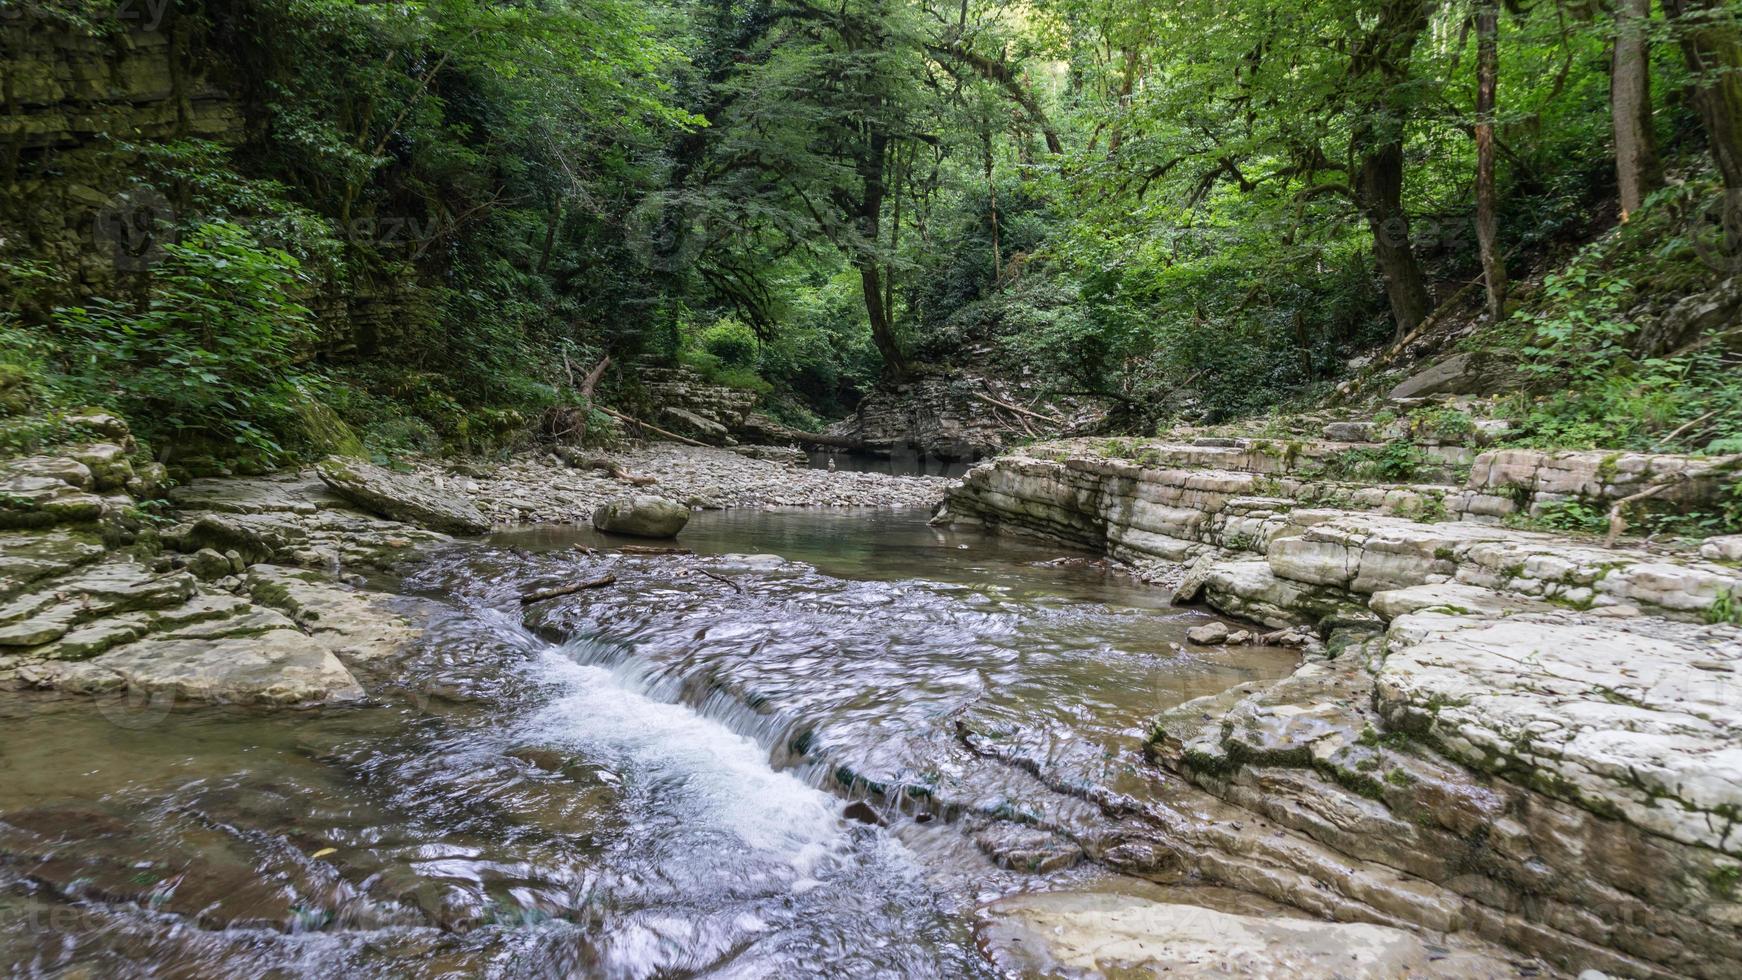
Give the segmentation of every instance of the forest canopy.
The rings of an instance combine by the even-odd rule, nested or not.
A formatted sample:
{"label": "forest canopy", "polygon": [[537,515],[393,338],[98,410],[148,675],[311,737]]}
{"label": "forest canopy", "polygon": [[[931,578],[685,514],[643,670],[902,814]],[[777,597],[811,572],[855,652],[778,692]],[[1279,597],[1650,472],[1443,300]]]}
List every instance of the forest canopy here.
{"label": "forest canopy", "polygon": [[[1533,317],[1541,279],[1619,221],[1657,206],[1659,237],[1637,245],[1710,280],[1687,218],[1742,192],[1742,27],[1723,0],[1615,0],[1611,3],[1402,0],[559,0],[368,3],[351,0],[181,0],[175,3],[6,1],[5,58],[16,65],[49,36],[78,35],[117,45],[146,31],[168,37],[178,106],[161,133],[109,132],[74,148],[33,144],[22,125],[7,139],[3,266],[5,357],[51,379],[58,398],[118,404],[158,423],[158,435],[200,435],[274,460],[301,452],[304,398],[317,397],[387,448],[486,447],[514,436],[538,410],[576,397],[574,376],[611,356],[605,388],[634,386],[632,363],[682,363],[763,394],[782,420],[804,428],[845,413],[873,384],[970,362],[1030,378],[1048,393],[1102,399],[1125,428],[1239,416],[1329,385],[1355,355],[1415,330],[1437,310],[1473,297],[1486,323]],[[31,183],[82,172],[121,173],[122,238],[153,237],[151,258],[101,280],[68,268]],[[202,126],[199,92],[221,91],[234,107],[233,125]],[[1525,324],[1520,347],[1554,342]]]}

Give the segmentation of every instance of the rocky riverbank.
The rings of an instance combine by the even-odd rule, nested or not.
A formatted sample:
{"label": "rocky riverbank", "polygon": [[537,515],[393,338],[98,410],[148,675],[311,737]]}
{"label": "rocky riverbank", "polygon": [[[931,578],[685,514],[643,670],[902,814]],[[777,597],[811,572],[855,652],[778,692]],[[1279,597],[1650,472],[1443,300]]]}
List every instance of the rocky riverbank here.
{"label": "rocky riverbank", "polygon": [[1217,438],[1196,440],[1081,440],[1037,445],[973,469],[938,518],[1102,548],[1176,588],[1178,597],[1269,625],[1314,628],[1327,646],[1286,681],[1244,685],[1165,713],[1152,734],[1151,757],[1169,775],[1167,801],[1147,807],[1170,827],[1169,846],[1204,878],[1335,919],[1476,935],[1576,972],[1589,969],[1627,977],[1732,976],[1742,943],[1742,629],[1735,624],[1742,584],[1735,539],[1711,539],[1702,548],[1653,546],[1542,532],[1529,519],[1573,499],[1601,513],[1629,497],[1692,510],[1716,498],[1735,479],[1737,459],[1421,446],[1411,482],[1372,480],[1355,464],[1383,450],[1354,441]]}
{"label": "rocky riverbank", "polygon": [[543,455],[502,463],[423,463],[390,470],[360,461],[333,459],[312,467],[252,478],[208,479],[168,488],[160,466],[134,463],[127,425],[111,415],[74,421],[92,440],[51,454],[0,462],[0,688],[46,688],[95,695],[301,706],[363,700],[371,672],[382,669],[416,636],[400,600],[366,589],[366,574],[388,570],[416,552],[501,526],[546,522],[585,524],[598,503],[630,493],[658,495],[690,507],[763,506],[934,506],[947,485],[944,480],[809,470],[797,465],[803,454],[659,445],[586,460]]}

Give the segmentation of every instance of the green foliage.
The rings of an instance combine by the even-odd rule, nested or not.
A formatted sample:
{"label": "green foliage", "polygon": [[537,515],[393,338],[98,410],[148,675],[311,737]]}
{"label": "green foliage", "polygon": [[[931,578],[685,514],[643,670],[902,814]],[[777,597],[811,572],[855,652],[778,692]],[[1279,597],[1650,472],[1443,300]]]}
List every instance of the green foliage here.
{"label": "green foliage", "polygon": [[1448,406],[1433,406],[1417,409],[1408,415],[1407,424],[1410,434],[1417,439],[1432,438],[1448,441],[1463,440],[1475,432],[1474,422],[1468,413]]}
{"label": "green foliage", "polygon": [[55,324],[64,333],[68,383],[94,402],[120,409],[150,440],[167,442],[192,438],[268,464],[283,459],[296,437],[296,356],[311,337],[310,311],[286,298],[298,282],[298,262],[284,251],[261,247],[245,229],[228,222],[199,227],[184,243],[166,245],[167,261],[153,276],[149,298],[142,309],[107,300],[57,311]]}
{"label": "green foliage", "polygon": [[701,350],[716,359],[723,367],[740,369],[756,367],[759,357],[759,342],[752,330],[735,318],[723,318],[702,331],[698,338],[698,344]]}
{"label": "green foliage", "polygon": [[1366,481],[1407,482],[1420,476],[1435,465],[1434,459],[1411,441],[1400,439],[1375,447],[1358,447],[1342,451],[1325,461],[1325,475],[1332,478]]}
{"label": "green foliage", "polygon": [[1575,498],[1547,503],[1537,509],[1537,513],[1529,523],[1534,526],[1557,531],[1596,534],[1605,532],[1608,527],[1607,511],[1600,507]]}
{"label": "green foliage", "polygon": [[[1471,227],[1473,52],[1463,8],[1386,2],[878,0],[648,4],[625,0],[442,0],[408,5],[346,0],[192,0],[176,10],[185,45],[236,85],[246,119],[239,142],[131,137],[88,147],[104,177],[162,201],[172,267],[118,281],[93,298],[42,256],[0,255],[0,327],[54,332],[36,405],[92,394],[140,408],[168,439],[221,439],[265,460],[303,450],[286,387],[299,376],[341,379],[319,395],[375,450],[499,449],[521,437],[528,422],[575,399],[564,363],[685,362],[719,382],[765,394],[777,415],[808,427],[845,412],[888,370],[989,362],[1050,395],[1093,395],[1113,405],[1112,426],[1142,433],[1179,421],[1217,423],[1329,392],[1347,360],[1395,333],[1375,238],[1402,234],[1424,283],[1471,282],[1479,273]],[[1613,14],[1510,7],[1500,23],[1501,245],[1517,275],[1567,263],[1479,341],[1518,361],[1532,391],[1509,406],[1522,444],[1718,450],[1742,427],[1742,387],[1719,342],[1646,360],[1633,355],[1642,308],[1709,283],[1683,229],[1714,188],[1700,175],[1660,194],[1620,231],[1565,259],[1603,223],[1612,176],[1606,66]],[[260,288],[275,267],[291,276],[282,289],[243,288],[223,311],[186,276],[216,227],[247,228],[253,254],[223,268]],[[1688,171],[1698,143],[1673,45],[1659,44],[1656,116],[1676,173]],[[112,2],[22,3],[24,15],[97,36],[115,30]],[[1401,159],[1397,209],[1382,216],[1361,184],[1363,159]],[[1346,461],[1349,471],[1405,480],[1431,464],[1394,445]],[[1416,436],[1467,437],[1469,418],[1439,409],[1410,418]],[[59,157],[14,154],[12,186],[59,178]],[[242,341],[224,346],[192,324],[211,315]],[[269,292],[284,306],[272,338],[261,335]],[[607,397],[634,396],[628,370],[606,381]],[[98,367],[141,384],[125,392]],[[208,312],[173,312],[190,297]]]}
{"label": "green foliage", "polygon": [[1720,624],[1742,625],[1742,598],[1735,595],[1727,589],[1719,593],[1705,613],[1704,617],[1707,623]]}

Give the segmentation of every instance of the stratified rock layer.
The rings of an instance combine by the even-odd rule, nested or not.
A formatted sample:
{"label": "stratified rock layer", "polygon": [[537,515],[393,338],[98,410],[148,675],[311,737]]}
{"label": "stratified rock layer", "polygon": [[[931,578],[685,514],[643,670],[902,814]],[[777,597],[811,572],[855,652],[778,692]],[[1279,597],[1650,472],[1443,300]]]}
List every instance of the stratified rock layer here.
{"label": "stratified rock layer", "polygon": [[156,493],[157,483],[142,484],[123,446],[132,445],[121,420],[101,415],[86,424],[118,442],[73,446],[63,454],[0,462],[0,484],[27,491],[5,502],[14,530],[0,532],[0,687],[44,687],[89,694],[128,692],[165,708],[180,700],[302,706],[359,700],[365,693],[351,669],[371,665],[404,649],[416,633],[384,600],[337,579],[345,566],[384,567],[419,546],[445,537],[350,511],[311,474],[229,482],[200,482],[177,492],[187,521],[162,529],[145,521],[131,487]]}
{"label": "stratified rock layer", "polygon": [[[1348,446],[1221,439],[1198,443],[1043,444],[975,468],[939,516],[1105,549],[1178,586],[1178,596],[1274,626],[1314,626],[1328,642],[1329,659],[1313,659],[1283,682],[1244,685],[1165,713],[1150,742],[1154,761],[1173,777],[1162,800],[1136,806],[1201,877],[1334,919],[1473,934],[1543,958],[1572,973],[1594,968],[1616,976],[1732,977],[1742,952],[1742,629],[1725,621],[1742,584],[1721,543],[1702,554],[1621,547],[1501,526],[1496,519],[1573,498],[1595,509],[1661,484],[1678,506],[1696,506],[1735,479],[1734,459],[1497,451],[1464,457],[1472,474],[1461,486],[1456,448],[1422,484],[1364,484],[1339,463]],[[1182,576],[1165,563],[1191,561]]]}

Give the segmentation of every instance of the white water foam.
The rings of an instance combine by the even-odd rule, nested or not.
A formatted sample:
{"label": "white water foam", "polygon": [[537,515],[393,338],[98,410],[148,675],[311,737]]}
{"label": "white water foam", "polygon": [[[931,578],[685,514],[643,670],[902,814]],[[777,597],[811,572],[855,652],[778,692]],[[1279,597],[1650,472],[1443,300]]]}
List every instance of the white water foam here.
{"label": "white water foam", "polygon": [[526,736],[615,765],[632,779],[655,784],[661,797],[683,811],[687,825],[729,833],[760,855],[785,861],[796,873],[791,885],[796,892],[814,887],[819,861],[845,852],[851,842],[837,799],[809,786],[795,776],[771,769],[767,749],[724,725],[682,706],[650,698],[627,672],[576,663],[558,651],[546,651],[533,665],[540,679],[557,686],[559,695],[532,716]]}

